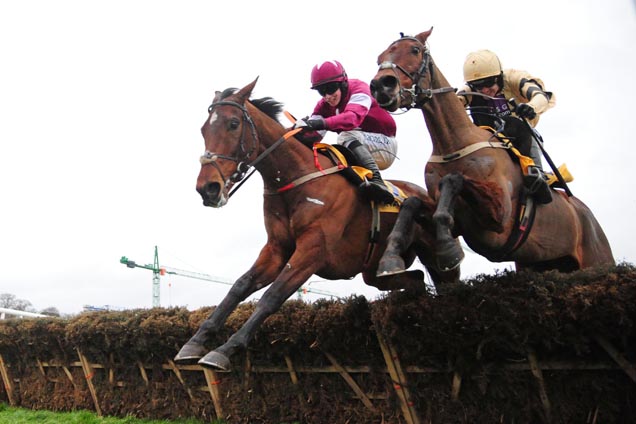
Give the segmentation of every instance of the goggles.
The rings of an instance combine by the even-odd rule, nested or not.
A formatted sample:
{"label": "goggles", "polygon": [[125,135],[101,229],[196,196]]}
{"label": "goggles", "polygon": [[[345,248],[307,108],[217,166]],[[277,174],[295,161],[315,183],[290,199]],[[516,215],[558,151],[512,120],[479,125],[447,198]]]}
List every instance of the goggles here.
{"label": "goggles", "polygon": [[330,82],[316,87],[316,89],[321,96],[323,97],[326,95],[331,95],[335,93],[339,88],[340,90],[340,82]]}
{"label": "goggles", "polygon": [[467,84],[474,90],[480,90],[480,89],[492,87],[494,85],[498,82],[498,76],[491,76],[493,77],[489,77],[473,81],[468,82]]}

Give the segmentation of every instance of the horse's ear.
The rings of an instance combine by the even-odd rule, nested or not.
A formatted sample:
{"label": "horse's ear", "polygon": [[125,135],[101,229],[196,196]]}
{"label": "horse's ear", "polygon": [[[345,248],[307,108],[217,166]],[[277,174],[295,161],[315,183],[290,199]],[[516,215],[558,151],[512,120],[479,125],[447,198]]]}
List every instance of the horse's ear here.
{"label": "horse's ear", "polygon": [[431,34],[433,30],[433,27],[432,27],[427,31],[425,31],[417,35],[416,34],[416,38],[423,44],[426,44],[426,42],[428,38]]}
{"label": "horse's ear", "polygon": [[215,91],[215,95],[213,100],[212,103],[215,103],[221,99],[222,92],[220,91]]}
{"label": "horse's ear", "polygon": [[241,89],[237,94],[239,96],[245,101],[249,99],[254,88],[258,80],[258,76],[254,81],[249,84]]}

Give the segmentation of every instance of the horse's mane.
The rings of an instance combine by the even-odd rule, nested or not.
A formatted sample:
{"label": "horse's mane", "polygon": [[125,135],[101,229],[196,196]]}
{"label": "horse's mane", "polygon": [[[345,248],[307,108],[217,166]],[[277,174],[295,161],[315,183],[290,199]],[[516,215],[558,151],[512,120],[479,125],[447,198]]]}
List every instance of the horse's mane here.
{"label": "horse's mane", "polygon": [[251,99],[250,102],[260,110],[278,122],[278,116],[283,110],[283,104],[277,101],[271,97],[265,97],[258,99]]}
{"label": "horse's mane", "polygon": [[[267,115],[278,122],[278,116],[283,110],[284,104],[278,101],[277,101],[271,97],[265,97],[258,99],[250,99],[250,101],[254,106]],[[222,100],[236,93],[239,90],[236,88],[227,88],[222,92],[217,94],[217,96],[214,101],[214,102]]]}

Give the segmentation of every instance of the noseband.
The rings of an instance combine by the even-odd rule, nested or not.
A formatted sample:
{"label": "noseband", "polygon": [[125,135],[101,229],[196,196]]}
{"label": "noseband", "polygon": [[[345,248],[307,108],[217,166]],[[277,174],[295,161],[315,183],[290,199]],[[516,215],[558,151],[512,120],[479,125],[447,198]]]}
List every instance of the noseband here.
{"label": "noseband", "polygon": [[[399,94],[400,98],[405,98],[405,93],[409,93],[411,100],[411,104],[406,108],[421,108],[426,102],[432,98],[434,94],[450,92],[454,92],[457,90],[452,87],[446,87],[435,89],[424,89],[420,86],[420,82],[426,74],[427,70],[430,75],[432,80],[433,69],[430,60],[430,52],[428,47],[415,37],[405,36],[402,34],[401,38],[393,42],[390,47],[399,42],[409,40],[415,42],[421,46],[422,56],[422,60],[417,71],[413,73],[409,72],[400,65],[389,61],[382,62],[379,66],[379,70],[392,69],[395,74],[400,87]],[[412,82],[412,87],[409,89],[405,88],[400,84],[400,80],[397,74],[397,69],[405,74]]]}
{"label": "noseband", "polygon": [[[247,162],[257,147],[258,138],[255,126],[245,107],[238,103],[231,101],[219,101],[213,103],[209,106],[208,111],[210,115],[217,106],[226,105],[237,107],[241,110],[243,117],[243,123],[248,122],[252,138],[252,144],[248,150],[245,140],[245,131],[246,125],[243,125],[239,142],[239,154],[235,156],[229,156],[216,153],[206,150],[204,154],[199,158],[202,165],[211,164],[216,168],[227,186],[230,187],[235,183],[244,179],[247,171],[253,165]],[[222,159],[232,161],[237,163],[236,171],[226,179],[217,162],[218,159]]]}

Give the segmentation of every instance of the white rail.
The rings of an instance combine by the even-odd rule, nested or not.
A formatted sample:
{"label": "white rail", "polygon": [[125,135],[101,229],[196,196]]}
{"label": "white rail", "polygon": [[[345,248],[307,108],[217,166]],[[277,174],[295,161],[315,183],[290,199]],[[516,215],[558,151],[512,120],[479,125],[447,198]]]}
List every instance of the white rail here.
{"label": "white rail", "polygon": [[0,319],[5,319],[6,314],[7,315],[13,315],[21,317],[30,317],[34,318],[41,317],[47,317],[47,315],[36,313],[24,311],[5,308],[0,308]]}

